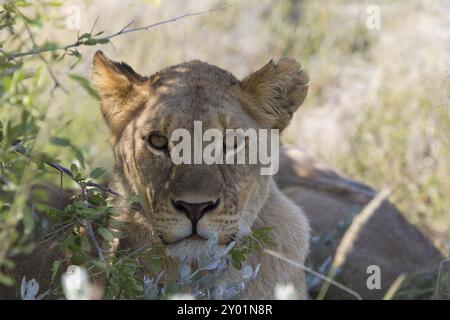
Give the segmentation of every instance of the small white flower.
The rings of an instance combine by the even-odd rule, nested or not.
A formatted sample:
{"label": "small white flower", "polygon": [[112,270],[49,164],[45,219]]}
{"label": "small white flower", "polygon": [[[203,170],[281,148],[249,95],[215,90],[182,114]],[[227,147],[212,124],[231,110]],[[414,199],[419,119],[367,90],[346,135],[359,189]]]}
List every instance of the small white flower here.
{"label": "small white flower", "polygon": [[298,295],[293,285],[292,284],[280,285],[282,284],[277,284],[275,288],[275,298],[278,300],[293,300],[298,299]]}
{"label": "small white flower", "polygon": [[88,275],[85,269],[78,266],[70,265],[67,270],[62,276],[62,282],[63,290],[65,295],[68,300],[88,300],[91,296],[92,291],[92,287],[89,282]]}
{"label": "small white flower", "polygon": [[177,293],[169,297],[169,300],[195,300],[195,299],[194,295],[190,294]]}

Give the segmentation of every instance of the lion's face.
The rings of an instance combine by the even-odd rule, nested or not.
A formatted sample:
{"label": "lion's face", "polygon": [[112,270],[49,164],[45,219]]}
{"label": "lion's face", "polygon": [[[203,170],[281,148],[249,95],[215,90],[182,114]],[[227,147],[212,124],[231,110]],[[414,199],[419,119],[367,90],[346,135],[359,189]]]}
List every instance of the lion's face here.
{"label": "lion's face", "polygon": [[[139,194],[145,201],[145,217],[159,238],[176,256],[191,255],[201,248],[205,241],[215,235],[223,245],[250,232],[253,223],[267,198],[269,176],[260,175],[260,164],[175,164],[170,155],[178,142],[170,139],[176,129],[188,130],[194,146],[196,137],[193,121],[201,121],[202,132],[208,129],[217,129],[225,136],[226,129],[273,128],[283,129],[287,124],[293,112],[305,98],[307,77],[293,60],[283,60],[277,65],[270,63],[241,82],[228,72],[199,61],[190,62],[165,69],[148,78],[140,76],[126,65],[112,62],[101,53],[97,53],[94,59],[94,69],[93,80],[102,98],[102,112],[113,134],[113,147],[116,163],[116,170],[123,183],[129,186],[127,192]],[[225,140],[220,142],[224,158],[233,146],[226,146]],[[208,143],[203,141],[199,143],[204,148]]]}
{"label": "lion's face", "polygon": [[[202,130],[213,128],[224,132],[228,128],[239,128],[258,127],[258,123],[242,111],[242,107],[231,90],[231,75],[229,84],[223,81],[218,85],[214,85],[214,75],[210,72],[220,72],[198,61],[187,65],[173,68],[160,75],[153,88],[153,94],[158,98],[149,100],[140,113],[127,124],[115,148],[118,166],[122,167],[123,172],[134,172],[129,178],[140,182],[136,189],[145,190],[146,199],[150,205],[151,211],[148,216],[162,241],[170,246],[178,244],[197,243],[209,238],[216,232],[220,243],[225,244],[237,236],[248,231],[253,219],[241,219],[258,211],[267,193],[266,189],[267,177],[259,175],[259,165],[187,164],[173,165],[170,154],[176,144],[169,139],[174,131],[181,128],[188,130],[194,140],[194,121],[202,120]],[[197,68],[202,68],[202,78],[192,78],[188,71]]]}

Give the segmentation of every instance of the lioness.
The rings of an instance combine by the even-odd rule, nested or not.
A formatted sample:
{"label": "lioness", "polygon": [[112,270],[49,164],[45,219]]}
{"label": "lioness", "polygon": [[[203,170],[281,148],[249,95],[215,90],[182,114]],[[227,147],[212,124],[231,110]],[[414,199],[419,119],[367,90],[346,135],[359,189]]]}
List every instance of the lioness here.
{"label": "lioness", "polygon": [[[306,98],[308,78],[297,61],[285,58],[276,63],[272,61],[240,81],[227,71],[200,61],[192,61],[166,68],[149,77],[140,76],[129,65],[111,61],[99,50],[94,56],[92,80],[101,98],[101,110],[112,136],[112,145],[115,161],[113,188],[127,198],[137,194],[144,198],[143,209],[136,212],[125,206],[121,217],[129,222],[125,246],[137,249],[144,245],[164,243],[167,248],[167,263],[170,269],[177,270],[179,259],[193,260],[213,234],[217,233],[222,249],[233,240],[237,240],[250,233],[253,227],[267,226],[272,228],[271,237],[277,245],[277,251],[303,265],[307,253],[310,232],[308,222],[302,210],[282,194],[270,175],[260,175],[259,165],[194,165],[186,164],[174,165],[169,154],[174,145],[169,138],[174,129],[184,128],[192,133],[194,121],[202,121],[203,129],[216,128],[223,132],[228,128],[283,129],[289,124],[293,114]],[[250,263],[261,262],[260,275],[247,287],[246,296],[253,299],[272,298],[276,284],[292,283],[298,291],[299,297],[305,299],[307,295],[304,272],[286,263],[261,253],[253,257]],[[224,277],[235,277],[233,269],[229,268]]]}

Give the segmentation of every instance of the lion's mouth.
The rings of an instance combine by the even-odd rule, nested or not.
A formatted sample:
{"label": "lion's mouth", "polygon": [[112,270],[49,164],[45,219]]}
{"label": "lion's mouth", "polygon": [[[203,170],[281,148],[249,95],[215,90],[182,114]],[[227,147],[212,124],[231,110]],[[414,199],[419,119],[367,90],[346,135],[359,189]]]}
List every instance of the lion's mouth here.
{"label": "lion's mouth", "polygon": [[184,241],[190,242],[192,241],[196,241],[203,240],[201,241],[205,241],[209,240],[197,234],[192,234],[188,236],[175,241],[168,241],[164,240],[164,238],[160,236],[160,238],[164,245],[173,245],[178,244]]}

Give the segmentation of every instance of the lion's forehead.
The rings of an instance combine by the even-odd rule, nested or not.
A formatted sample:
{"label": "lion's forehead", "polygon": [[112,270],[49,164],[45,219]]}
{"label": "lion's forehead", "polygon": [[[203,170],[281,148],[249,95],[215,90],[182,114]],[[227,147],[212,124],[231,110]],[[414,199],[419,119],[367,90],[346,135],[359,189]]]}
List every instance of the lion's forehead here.
{"label": "lion's forehead", "polygon": [[149,102],[145,111],[140,113],[139,125],[148,125],[149,127],[161,129],[167,133],[179,128],[193,130],[194,126],[194,121],[201,121],[203,130],[211,128],[223,129],[234,128],[258,128],[259,124],[249,115],[245,112],[238,99],[230,92],[225,89],[197,82],[188,87],[175,90],[169,92],[165,91],[160,93],[153,100]]}
{"label": "lion's forehead", "polygon": [[248,114],[243,107],[239,96],[238,81],[231,73],[215,66],[196,60],[173,66],[162,70],[152,76],[152,91],[145,112],[140,112],[138,124],[140,127],[145,126],[145,130],[156,130],[169,134],[180,128],[186,129],[193,132],[194,128],[194,121],[202,121],[202,131],[212,128],[223,130],[230,128],[256,128],[260,125]]}
{"label": "lion's forehead", "polygon": [[153,75],[155,85],[167,85],[176,83],[181,86],[189,86],[194,82],[202,82],[214,85],[214,84],[220,87],[229,86],[237,83],[237,80],[235,76],[229,72],[223,69],[198,60],[194,60],[166,68]]}
{"label": "lion's forehead", "polygon": [[[227,129],[240,129],[257,128],[258,124],[249,116],[240,111],[240,106],[229,104],[226,101],[220,100],[214,101],[200,101],[191,103],[186,101],[171,101],[154,106],[150,106],[148,112],[143,112],[138,123],[140,127],[144,126],[151,130],[157,130],[167,134],[171,133],[177,129],[185,129],[192,133],[200,130],[203,132],[208,129],[218,129],[223,132]],[[191,99],[186,96],[186,100]]]}
{"label": "lion's forehead", "polygon": [[236,78],[230,73],[217,67],[198,61],[193,61],[166,68],[152,76],[153,103],[157,105],[162,109],[170,109],[171,112],[182,111],[192,114],[199,113],[215,109],[219,111],[224,108],[235,107],[239,105],[236,101],[236,97],[231,88],[237,83]]}

